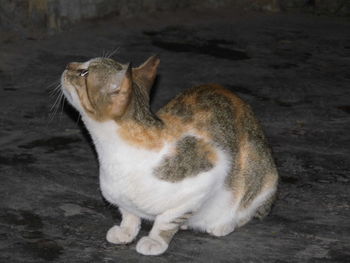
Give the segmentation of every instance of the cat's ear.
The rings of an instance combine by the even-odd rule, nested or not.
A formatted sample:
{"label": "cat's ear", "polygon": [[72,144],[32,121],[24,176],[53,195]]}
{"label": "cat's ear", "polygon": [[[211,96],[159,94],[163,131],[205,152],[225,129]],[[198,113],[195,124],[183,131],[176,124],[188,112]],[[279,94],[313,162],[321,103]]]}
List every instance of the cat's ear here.
{"label": "cat's ear", "polygon": [[127,91],[127,90],[131,90],[132,86],[132,81],[133,83],[132,76],[132,68],[129,62],[126,66],[125,64],[125,68],[122,72],[122,80],[120,86],[120,91],[121,93]]}
{"label": "cat's ear", "polygon": [[126,64],[128,65],[125,65],[123,70],[117,73],[117,84],[118,82],[117,88],[113,90],[110,92],[111,100],[111,112],[113,116],[118,117],[122,116],[124,114],[127,107],[129,103],[131,98],[132,86],[132,72],[130,64]]}
{"label": "cat's ear", "polygon": [[119,93],[121,88],[122,88],[122,83],[124,86],[124,90],[126,88],[124,80],[126,81],[125,78],[126,78],[130,80],[132,79],[131,72],[131,67],[129,62],[128,64],[122,65],[122,70],[120,70],[116,73],[112,79],[112,81],[109,86],[108,90],[107,90],[109,94]]}
{"label": "cat's ear", "polygon": [[134,81],[138,83],[140,86],[144,88],[149,92],[154,83],[154,81],[156,77],[158,65],[159,65],[160,61],[159,57],[156,55],[154,55],[149,58],[141,65],[139,67],[135,68],[132,69],[133,77]]}

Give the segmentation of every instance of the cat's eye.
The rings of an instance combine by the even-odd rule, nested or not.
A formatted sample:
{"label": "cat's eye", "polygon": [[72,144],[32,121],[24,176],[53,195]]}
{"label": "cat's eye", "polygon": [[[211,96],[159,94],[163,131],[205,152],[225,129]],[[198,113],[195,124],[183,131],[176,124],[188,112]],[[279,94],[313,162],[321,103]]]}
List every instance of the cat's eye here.
{"label": "cat's eye", "polygon": [[120,93],[120,89],[118,89],[113,91],[109,94],[114,95],[118,95]]}
{"label": "cat's eye", "polygon": [[82,76],[83,77],[87,75],[88,74],[88,70],[86,69],[81,69],[83,70],[79,70],[79,76]]}

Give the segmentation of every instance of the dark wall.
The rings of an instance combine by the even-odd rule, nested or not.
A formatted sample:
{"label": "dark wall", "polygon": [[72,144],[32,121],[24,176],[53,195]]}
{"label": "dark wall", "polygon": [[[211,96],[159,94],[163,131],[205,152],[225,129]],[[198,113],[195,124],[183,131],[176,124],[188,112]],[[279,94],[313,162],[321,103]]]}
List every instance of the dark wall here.
{"label": "dark wall", "polygon": [[250,9],[274,12],[285,11],[299,11],[330,15],[340,15],[342,16],[350,14],[350,1],[346,0],[83,0],[0,0],[0,40],[13,35],[22,38],[38,37],[65,30],[71,25],[86,19],[90,19],[101,18],[107,16],[119,16],[124,17],[148,13],[163,12],[169,12],[184,9],[210,9],[229,6],[244,10]]}

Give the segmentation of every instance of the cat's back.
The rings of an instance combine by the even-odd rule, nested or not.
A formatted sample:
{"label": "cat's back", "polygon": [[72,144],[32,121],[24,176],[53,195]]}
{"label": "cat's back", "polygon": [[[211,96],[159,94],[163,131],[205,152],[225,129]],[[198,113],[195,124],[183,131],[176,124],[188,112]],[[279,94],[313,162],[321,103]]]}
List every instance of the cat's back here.
{"label": "cat's back", "polygon": [[159,111],[159,114],[172,114],[176,116],[185,120],[190,121],[190,118],[199,112],[204,111],[208,112],[215,109],[225,107],[230,110],[242,108],[242,109],[248,105],[239,98],[236,94],[220,85],[216,84],[204,84],[206,85],[195,86],[186,90],[179,94],[167,104]]}
{"label": "cat's back", "polygon": [[209,84],[189,88],[177,96],[166,105],[158,112],[158,116],[169,126],[179,126],[196,131],[210,137],[224,148],[233,148],[241,136],[248,136],[252,139],[264,141],[264,137],[260,126],[251,109],[251,107],[235,94],[231,91],[217,84]]}
{"label": "cat's back", "polygon": [[250,106],[235,94],[231,91],[217,84],[208,84],[190,88],[186,90],[173,99],[158,112],[158,116],[164,121],[168,129],[174,129],[181,130],[183,134],[189,131],[194,132],[198,136],[209,140],[232,155],[238,157],[239,154],[244,154],[247,152],[254,152],[257,158],[261,159],[270,164],[270,168],[274,169],[274,162],[272,159],[270,149],[260,123],[254,114]]}

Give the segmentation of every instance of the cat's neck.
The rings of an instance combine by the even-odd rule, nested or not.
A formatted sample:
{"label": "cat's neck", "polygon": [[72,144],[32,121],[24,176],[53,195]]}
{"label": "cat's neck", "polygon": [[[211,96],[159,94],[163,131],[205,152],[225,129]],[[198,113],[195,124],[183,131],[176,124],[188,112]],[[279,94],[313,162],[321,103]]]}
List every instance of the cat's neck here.
{"label": "cat's neck", "polygon": [[[114,152],[118,146],[125,143],[133,145],[133,141],[138,141],[149,130],[162,132],[165,123],[152,113],[149,107],[148,94],[136,84],[134,84],[132,97],[129,105],[124,115],[120,118],[100,122],[93,119],[85,114],[81,117],[90,133],[99,155],[103,152],[108,151],[108,149],[112,147]],[[127,130],[127,137],[126,135]]]}
{"label": "cat's neck", "polygon": [[100,143],[104,143],[114,139],[114,138],[117,133],[118,128],[119,130],[119,125],[113,120],[106,121],[102,122],[97,121],[93,119],[88,116],[82,116],[82,119],[94,142],[96,146]]}
{"label": "cat's neck", "polygon": [[132,121],[138,124],[138,125],[150,128],[151,127],[155,127],[159,128],[163,126],[163,122],[153,113],[151,112],[149,104],[149,97],[145,90],[141,88],[138,84],[134,82],[133,85],[131,100],[127,109],[126,113],[120,119],[116,120],[121,126],[124,121]]}

